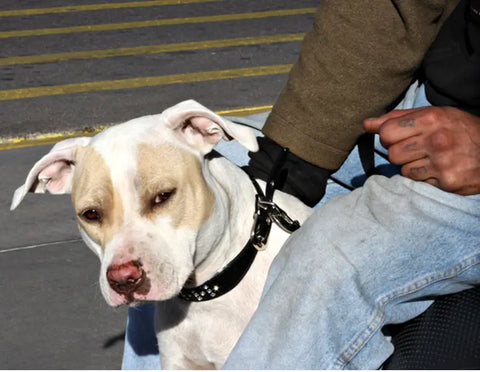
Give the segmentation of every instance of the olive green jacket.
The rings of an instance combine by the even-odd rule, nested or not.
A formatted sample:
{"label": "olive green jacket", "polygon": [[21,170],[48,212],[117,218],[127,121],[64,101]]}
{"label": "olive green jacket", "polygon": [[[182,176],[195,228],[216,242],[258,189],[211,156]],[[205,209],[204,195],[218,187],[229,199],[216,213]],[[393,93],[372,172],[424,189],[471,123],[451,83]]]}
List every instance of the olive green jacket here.
{"label": "olive green jacket", "polygon": [[328,169],[338,169],[363,132],[362,123],[363,119],[384,114],[410,85],[428,48],[433,41],[441,25],[457,4],[457,0],[322,0],[315,17],[314,27],[305,37],[299,59],[291,71],[286,86],[280,95],[263,130],[266,135],[281,145],[289,148],[294,154],[318,166]]}

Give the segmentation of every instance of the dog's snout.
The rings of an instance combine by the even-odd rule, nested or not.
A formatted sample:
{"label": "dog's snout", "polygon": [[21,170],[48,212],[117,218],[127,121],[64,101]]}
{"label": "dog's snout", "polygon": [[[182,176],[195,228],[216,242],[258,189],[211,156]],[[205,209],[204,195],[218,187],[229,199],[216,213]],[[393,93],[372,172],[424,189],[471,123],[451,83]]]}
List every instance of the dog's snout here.
{"label": "dog's snout", "polygon": [[140,262],[136,261],[130,261],[122,264],[112,264],[107,271],[107,279],[109,284],[114,291],[120,294],[129,295],[133,293],[144,283],[146,275]]}

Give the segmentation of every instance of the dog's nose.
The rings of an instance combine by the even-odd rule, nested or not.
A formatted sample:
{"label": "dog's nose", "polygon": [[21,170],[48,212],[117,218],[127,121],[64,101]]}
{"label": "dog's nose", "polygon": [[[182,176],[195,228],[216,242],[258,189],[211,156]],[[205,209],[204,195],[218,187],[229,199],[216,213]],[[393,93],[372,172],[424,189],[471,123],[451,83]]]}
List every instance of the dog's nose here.
{"label": "dog's nose", "polygon": [[112,289],[120,294],[129,295],[135,292],[143,283],[145,279],[145,273],[140,262],[136,261],[130,261],[122,264],[112,264],[107,271],[107,279]]}

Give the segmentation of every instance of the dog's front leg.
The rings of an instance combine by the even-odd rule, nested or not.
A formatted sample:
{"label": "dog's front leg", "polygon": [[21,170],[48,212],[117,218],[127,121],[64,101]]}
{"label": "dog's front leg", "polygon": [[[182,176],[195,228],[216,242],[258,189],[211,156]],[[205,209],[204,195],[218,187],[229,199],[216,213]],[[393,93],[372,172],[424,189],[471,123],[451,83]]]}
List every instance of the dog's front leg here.
{"label": "dog's front leg", "polygon": [[218,369],[212,364],[207,364],[199,365],[190,360],[184,356],[179,358],[174,358],[170,355],[167,357],[161,357],[161,361],[162,369],[169,370],[213,370]]}
{"label": "dog's front leg", "polygon": [[183,342],[179,343],[174,338],[168,337],[166,341],[160,336],[158,340],[161,364],[162,369],[169,370],[213,370],[218,368],[214,364],[206,361],[204,355],[199,351],[201,350],[195,351],[196,347],[192,341],[182,337]]}

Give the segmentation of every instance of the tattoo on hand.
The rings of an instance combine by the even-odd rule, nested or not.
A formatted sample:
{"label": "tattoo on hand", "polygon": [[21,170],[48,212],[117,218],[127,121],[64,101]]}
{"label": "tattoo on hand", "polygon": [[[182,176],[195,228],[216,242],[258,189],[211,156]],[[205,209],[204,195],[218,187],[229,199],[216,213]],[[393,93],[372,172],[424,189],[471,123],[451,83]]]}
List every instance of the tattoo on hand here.
{"label": "tattoo on hand", "polygon": [[405,128],[406,127],[414,127],[415,125],[415,119],[411,118],[406,118],[408,119],[404,119],[400,120],[398,125],[401,127]]}
{"label": "tattoo on hand", "polygon": [[422,166],[420,167],[415,167],[410,169],[410,174],[416,174],[414,175],[423,174],[423,175],[427,174],[428,171],[426,166]]}
{"label": "tattoo on hand", "polygon": [[417,146],[417,142],[413,142],[408,144],[404,146],[404,149],[410,151],[415,150]]}

